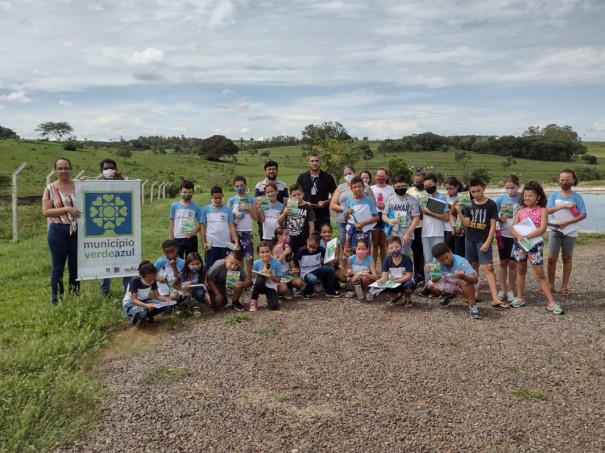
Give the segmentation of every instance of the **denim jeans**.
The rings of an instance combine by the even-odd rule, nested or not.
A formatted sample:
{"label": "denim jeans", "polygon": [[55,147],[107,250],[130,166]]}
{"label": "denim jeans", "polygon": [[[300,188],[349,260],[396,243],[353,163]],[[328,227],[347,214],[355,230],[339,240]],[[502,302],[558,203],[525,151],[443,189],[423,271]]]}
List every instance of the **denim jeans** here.
{"label": "denim jeans", "polygon": [[70,225],[58,223],[50,223],[48,230],[48,242],[51,255],[52,264],[51,275],[51,290],[53,303],[55,304],[59,296],[64,294],[63,275],[66,261],[68,265],[69,281],[69,292],[78,293],[80,284],[77,280],[77,232],[70,235]]}
{"label": "denim jeans", "polygon": [[335,283],[336,283],[335,270],[333,266],[328,265],[324,265],[308,273],[303,277],[306,284],[303,294],[309,295],[313,293],[315,285],[320,279],[325,290],[328,294],[336,292]]}
{"label": "denim jeans", "polygon": [[[108,294],[110,290],[111,279],[109,278],[105,278],[107,279],[101,279],[100,284],[100,289],[101,293],[106,294]],[[122,278],[123,289],[125,294],[128,287],[128,285],[133,276],[127,276]]]}

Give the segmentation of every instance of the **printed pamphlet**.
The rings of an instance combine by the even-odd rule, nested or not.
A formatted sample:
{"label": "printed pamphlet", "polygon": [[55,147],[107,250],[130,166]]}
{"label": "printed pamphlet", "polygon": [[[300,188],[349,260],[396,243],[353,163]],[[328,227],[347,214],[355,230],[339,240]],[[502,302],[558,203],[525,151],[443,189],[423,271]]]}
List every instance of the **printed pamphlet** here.
{"label": "printed pamphlet", "polygon": [[471,197],[469,192],[468,191],[466,192],[459,192],[458,195],[458,199],[459,205],[463,208],[471,208],[472,206],[472,202]]}
{"label": "printed pamphlet", "polygon": [[236,287],[237,283],[240,279],[240,271],[238,270],[236,271],[227,271],[226,280],[226,287],[230,289],[234,289]]}
{"label": "printed pamphlet", "polygon": [[287,208],[288,206],[291,210],[291,214],[294,215],[298,215],[299,211],[298,206],[298,199],[294,198],[288,198],[287,201]]}

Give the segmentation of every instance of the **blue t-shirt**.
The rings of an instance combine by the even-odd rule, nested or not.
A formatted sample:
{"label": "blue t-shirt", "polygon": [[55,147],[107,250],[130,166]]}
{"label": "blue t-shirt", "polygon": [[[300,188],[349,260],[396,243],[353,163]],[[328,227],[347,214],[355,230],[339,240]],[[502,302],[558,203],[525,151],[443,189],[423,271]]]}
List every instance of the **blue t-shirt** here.
{"label": "blue t-shirt", "polygon": [[189,205],[183,205],[181,201],[177,201],[171,205],[170,214],[170,218],[174,223],[173,234],[174,232],[174,238],[179,239],[185,238],[187,233],[191,233],[199,224],[201,217],[202,208],[192,201]]}
{"label": "blue t-shirt", "polygon": [[172,283],[176,278],[178,274],[179,274],[184,270],[185,260],[177,256],[176,265],[177,271],[177,275],[175,275],[171,266],[168,259],[164,256],[157,259],[155,263],[155,266],[157,270],[157,277],[166,277],[166,279],[169,284],[162,282],[158,282],[158,290],[160,295],[167,296],[170,294]]}
{"label": "blue t-shirt", "polygon": [[[377,207],[372,199],[368,196],[364,195],[361,200],[355,200],[354,197],[347,199],[344,205],[344,213],[351,207],[356,212],[364,206],[368,206],[369,211],[372,216],[378,213]],[[349,217],[349,223],[354,223],[353,217]]]}
{"label": "blue t-shirt", "polygon": [[[507,221],[501,224],[501,233],[503,237],[513,238],[512,234],[510,231],[514,217],[514,215],[521,206],[522,195],[517,195],[516,197],[510,198],[506,193],[498,196],[495,200],[499,216],[502,216],[504,210],[508,217]],[[513,215],[510,215],[512,211]]]}
{"label": "blue t-shirt", "polygon": [[[282,277],[282,265],[280,261],[274,258],[271,258],[271,269],[276,277]],[[265,269],[265,264],[263,263],[261,258],[254,261],[252,269],[254,271],[261,272]],[[271,278],[266,278],[265,287],[276,289],[278,284],[270,279]]]}
{"label": "blue t-shirt", "polygon": [[206,235],[206,239],[210,239],[211,243],[211,247],[215,247],[222,248],[226,247],[226,243],[231,241],[231,236],[229,228],[229,224],[234,222],[233,214],[230,208],[226,205],[222,205],[218,209],[211,204],[207,204],[202,210],[202,214],[199,222],[207,225]]}
{"label": "blue t-shirt", "polygon": [[363,261],[359,262],[356,255],[351,255],[349,258],[350,268],[354,275],[360,272],[371,272],[371,265],[373,262],[372,256],[368,255],[366,256]]}
{"label": "blue t-shirt", "polygon": [[555,191],[550,194],[548,198],[547,207],[556,207],[555,200],[561,200],[567,202],[572,202],[576,204],[576,207],[581,214],[587,214],[586,208],[583,199],[581,195],[573,191],[571,197],[566,197],[562,195],[560,191]]}
{"label": "blue t-shirt", "polygon": [[251,217],[249,213],[244,211],[241,207],[242,204],[245,204],[252,208],[254,201],[254,197],[246,193],[245,196],[241,198],[237,195],[231,197],[228,201],[228,205],[232,212],[237,211],[244,216],[240,218],[233,218],[236,226],[236,231],[248,232],[252,231],[253,222]]}
{"label": "blue t-shirt", "polygon": [[[440,269],[442,273],[442,280],[454,284],[458,284],[458,279],[455,275],[456,270],[462,270],[464,273],[464,275],[475,274],[475,271],[472,267],[469,261],[465,258],[458,255],[452,253],[452,266],[449,268],[444,265],[445,264],[440,263]],[[439,262],[435,257],[432,262]]]}

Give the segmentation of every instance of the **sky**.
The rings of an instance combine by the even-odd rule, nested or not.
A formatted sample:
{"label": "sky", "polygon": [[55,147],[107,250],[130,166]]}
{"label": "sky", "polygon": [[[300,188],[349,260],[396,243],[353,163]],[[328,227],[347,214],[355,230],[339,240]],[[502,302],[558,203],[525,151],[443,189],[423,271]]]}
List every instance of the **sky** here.
{"label": "sky", "polygon": [[601,0],[415,0],[334,1],[327,0],[0,0],[0,125],[12,129],[24,138],[37,138],[36,127],[46,121],[69,121],[78,139],[111,140],[151,135],[202,137],[221,134],[237,140],[285,135],[300,136],[305,125],[340,121],[352,136],[383,139],[430,131],[439,134],[521,135],[529,126],[570,125],[584,141],[605,139],[605,2]]}

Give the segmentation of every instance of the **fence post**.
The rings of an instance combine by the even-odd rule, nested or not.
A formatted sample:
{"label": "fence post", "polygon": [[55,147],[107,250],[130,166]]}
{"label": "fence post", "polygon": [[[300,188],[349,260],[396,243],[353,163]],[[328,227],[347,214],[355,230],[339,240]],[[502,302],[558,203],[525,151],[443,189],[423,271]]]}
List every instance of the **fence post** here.
{"label": "fence post", "polygon": [[162,183],[158,186],[157,199],[160,200],[161,192],[162,188],[164,187],[166,183]]}
{"label": "fence post", "polygon": [[17,175],[28,165],[24,161],[12,175],[12,203],[13,225],[13,240],[14,242],[18,241],[18,228],[19,224],[18,219],[18,200],[17,179]]}
{"label": "fence post", "polygon": [[80,176],[82,176],[84,174],[85,170],[82,170],[72,179],[76,180],[80,178]]}
{"label": "fence post", "polygon": [[156,181],[151,185],[150,198],[150,202],[154,201],[153,200],[153,194],[155,185],[158,184],[158,181]]}
{"label": "fence post", "polygon": [[50,180],[53,174],[54,174],[54,170],[52,170],[46,177],[46,185],[50,184]]}
{"label": "fence post", "polygon": [[146,180],[142,183],[141,188],[141,204],[144,205],[145,196],[144,195],[144,188],[147,183],[150,180]]}
{"label": "fence post", "polygon": [[166,191],[167,187],[171,186],[173,184],[169,183],[166,183],[166,184],[163,189],[163,196],[162,196],[164,200],[166,197]]}

